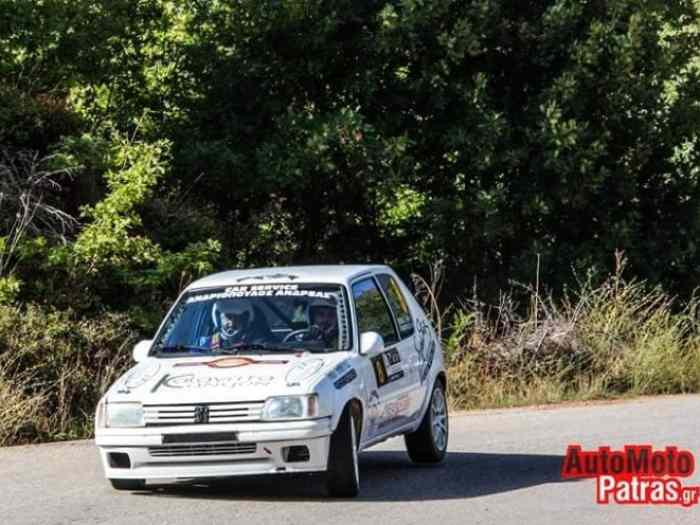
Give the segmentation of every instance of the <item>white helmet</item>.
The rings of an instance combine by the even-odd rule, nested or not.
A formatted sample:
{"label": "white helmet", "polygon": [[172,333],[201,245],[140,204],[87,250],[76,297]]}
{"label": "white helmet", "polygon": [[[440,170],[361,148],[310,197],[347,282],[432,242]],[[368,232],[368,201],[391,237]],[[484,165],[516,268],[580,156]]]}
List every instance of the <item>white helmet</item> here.
{"label": "white helmet", "polygon": [[[239,299],[232,299],[219,301],[214,304],[212,311],[212,318],[214,326],[220,330],[223,337],[228,338],[236,336],[239,331],[251,325],[254,319],[255,315],[254,309],[251,302],[248,299],[243,298]],[[234,326],[232,318],[244,316],[247,313],[247,318],[244,325]]]}

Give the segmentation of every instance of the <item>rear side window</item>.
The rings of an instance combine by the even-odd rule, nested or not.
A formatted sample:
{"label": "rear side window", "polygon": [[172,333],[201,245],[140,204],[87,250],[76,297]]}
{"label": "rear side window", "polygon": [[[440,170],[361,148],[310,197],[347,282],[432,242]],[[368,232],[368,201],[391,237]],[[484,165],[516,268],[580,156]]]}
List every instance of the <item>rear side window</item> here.
{"label": "rear side window", "polygon": [[357,313],[359,334],[370,331],[378,332],[382,337],[386,345],[396,343],[398,339],[391,316],[389,309],[381,293],[373,279],[369,278],[353,284],[352,291]]}
{"label": "rear side window", "polygon": [[411,336],[414,332],[414,326],[407,302],[397,282],[392,276],[385,274],[380,274],[377,278],[386,296],[397,321],[401,339]]}

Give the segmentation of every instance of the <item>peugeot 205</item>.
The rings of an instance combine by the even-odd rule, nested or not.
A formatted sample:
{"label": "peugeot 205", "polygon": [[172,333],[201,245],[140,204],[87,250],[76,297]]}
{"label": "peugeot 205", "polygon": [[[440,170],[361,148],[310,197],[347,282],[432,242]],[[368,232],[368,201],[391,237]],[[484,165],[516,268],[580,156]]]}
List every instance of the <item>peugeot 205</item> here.
{"label": "peugeot 205", "polygon": [[448,440],[448,416],[445,396],[446,378],[440,342],[427,316],[401,279],[386,265],[337,265],[227,271],[206,277],[188,286],[170,310],[153,339],[139,342],[133,349],[134,366],[111,386],[97,406],[95,438],[107,478],[116,490],[143,490],[148,480],[209,478],[282,473],[320,473],[331,496],[355,496],[359,489],[358,452],[391,437],[403,434],[409,457],[417,463],[437,463],[445,458]]}

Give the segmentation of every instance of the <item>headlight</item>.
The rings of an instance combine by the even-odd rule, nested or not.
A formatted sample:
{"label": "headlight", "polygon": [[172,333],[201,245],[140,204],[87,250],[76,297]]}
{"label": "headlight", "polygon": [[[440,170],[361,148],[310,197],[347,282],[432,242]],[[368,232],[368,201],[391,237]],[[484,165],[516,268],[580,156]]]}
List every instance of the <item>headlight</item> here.
{"label": "headlight", "polygon": [[297,396],[285,396],[268,398],[263,409],[262,418],[267,420],[276,419],[289,419],[310,418],[317,417],[319,412],[318,403],[318,397],[315,393],[311,395]]}
{"label": "headlight", "polygon": [[106,403],[106,426],[115,428],[136,427],[144,427],[144,414],[143,409],[140,403]]}
{"label": "headlight", "polygon": [[95,420],[95,428],[105,428],[106,424],[106,403],[102,398],[97,405]]}

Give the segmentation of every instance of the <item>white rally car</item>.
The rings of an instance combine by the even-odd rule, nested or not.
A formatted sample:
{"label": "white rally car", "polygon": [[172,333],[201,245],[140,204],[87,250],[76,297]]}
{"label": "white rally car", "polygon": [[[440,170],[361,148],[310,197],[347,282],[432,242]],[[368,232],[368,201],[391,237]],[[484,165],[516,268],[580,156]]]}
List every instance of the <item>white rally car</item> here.
{"label": "white rally car", "polygon": [[355,496],[359,489],[358,452],[392,436],[403,435],[411,460],[421,463],[438,463],[445,457],[448,438],[448,417],[445,397],[446,377],[440,343],[427,316],[399,278],[388,266],[342,265],[257,269],[219,273],[196,281],[181,294],[152,340],[139,342],[132,353],[137,364],[110,387],[97,406],[95,437],[106,475],[116,490],[144,489],[146,480],[211,478],[256,474],[314,472],[323,473],[328,492],[334,496]]}

